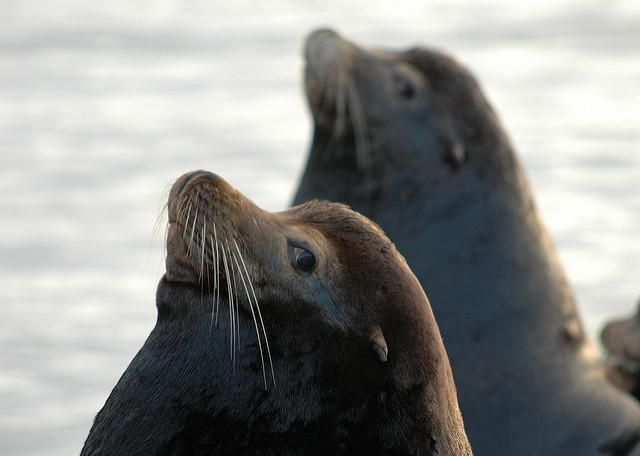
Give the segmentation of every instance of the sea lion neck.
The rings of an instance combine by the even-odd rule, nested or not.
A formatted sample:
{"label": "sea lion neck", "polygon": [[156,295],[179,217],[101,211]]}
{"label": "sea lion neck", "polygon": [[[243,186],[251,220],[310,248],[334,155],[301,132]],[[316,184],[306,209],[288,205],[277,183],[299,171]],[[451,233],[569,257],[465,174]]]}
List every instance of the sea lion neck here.
{"label": "sea lion neck", "polygon": [[[368,346],[355,344],[352,339],[315,341],[322,347],[323,357],[310,350],[306,355],[298,349],[288,354],[286,348],[273,344],[275,367],[279,381],[278,386],[265,390],[256,363],[241,361],[234,366],[226,353],[225,320],[211,334],[206,305],[199,306],[199,291],[185,285],[161,281],[157,291],[160,306],[178,301],[192,309],[186,314],[159,318],[158,323],[116,387],[96,422],[109,429],[100,441],[95,433],[85,446],[82,454],[164,454],[233,454],[241,446],[245,454],[264,454],[265,448],[282,455],[367,454],[413,454],[463,456],[471,455],[456,400],[454,388],[440,336],[431,313],[420,312],[411,339],[423,346],[417,353],[409,340],[405,348],[397,341],[403,334],[387,335],[392,350],[408,350],[405,357],[391,351],[389,363],[362,362],[373,357]],[[387,382],[362,382],[363,370],[373,370],[375,364],[378,377],[390,377]],[[351,351],[352,362],[343,365],[339,351]],[[421,309],[429,304],[419,291],[415,305]],[[407,423],[414,423],[417,416],[420,422],[407,433],[403,431]],[[427,355],[429,360],[422,366],[416,363],[416,358]],[[243,350],[258,350],[247,343]],[[415,372],[407,372],[406,364],[411,364]],[[383,374],[385,368],[394,369],[393,373]],[[221,426],[225,429],[223,439],[219,433]],[[421,372],[422,379],[417,381],[416,372]],[[127,416],[127,420],[115,420],[119,416]]]}
{"label": "sea lion neck", "polygon": [[[442,218],[466,217],[471,208],[485,206],[489,199],[505,205],[505,210],[518,212],[517,217],[529,217],[529,212],[537,212],[528,185],[528,181],[514,155],[511,145],[501,132],[496,132],[497,144],[496,157],[485,158],[486,150],[480,150],[477,143],[468,144],[445,128],[439,136],[427,137],[412,143],[404,139],[379,141],[372,151],[369,172],[363,172],[355,166],[353,159],[345,158],[356,154],[346,144],[331,144],[323,130],[317,128],[314,134],[306,165],[293,200],[294,205],[319,197],[333,201],[344,202],[375,220],[388,230],[396,240],[396,229],[389,230],[384,221],[389,207],[394,207],[403,213],[399,206],[413,207],[426,223],[439,223]],[[453,168],[448,164],[449,151],[458,147],[464,148],[467,162]],[[394,222],[400,226],[414,224],[402,215]],[[343,158],[333,158],[342,148],[347,148]]]}

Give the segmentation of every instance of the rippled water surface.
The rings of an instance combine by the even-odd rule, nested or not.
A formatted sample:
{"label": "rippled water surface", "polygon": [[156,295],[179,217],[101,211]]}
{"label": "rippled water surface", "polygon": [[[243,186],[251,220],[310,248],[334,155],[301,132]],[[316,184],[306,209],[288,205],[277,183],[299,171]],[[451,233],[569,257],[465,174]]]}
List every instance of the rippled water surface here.
{"label": "rippled water surface", "polygon": [[424,43],[452,51],[475,71],[511,134],[532,181],[541,208],[576,290],[587,327],[593,335],[607,317],[630,312],[640,291],[640,193],[636,184],[640,181],[640,8],[635,1],[557,1],[538,6],[503,0],[479,2],[392,2],[378,8],[363,0],[343,2],[277,0],[268,2],[138,1],[0,0],[0,361],[0,453],[4,455],[77,455],[96,412],[155,322],[154,290],[163,270],[160,236],[153,236],[153,227],[171,182],[184,171],[201,168],[217,171],[258,203],[271,210],[287,207],[301,169],[310,137],[310,123],[303,97],[301,47],[304,36],[314,27],[328,23],[361,42],[392,47]]}

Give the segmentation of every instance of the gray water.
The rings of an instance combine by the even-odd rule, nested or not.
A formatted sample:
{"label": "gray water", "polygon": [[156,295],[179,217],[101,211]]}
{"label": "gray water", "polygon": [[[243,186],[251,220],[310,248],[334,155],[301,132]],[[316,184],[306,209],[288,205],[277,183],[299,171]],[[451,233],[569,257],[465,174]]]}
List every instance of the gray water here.
{"label": "gray water", "polygon": [[153,227],[171,182],[184,171],[202,168],[216,171],[265,208],[272,210],[287,207],[303,164],[310,136],[310,123],[303,97],[301,47],[304,36],[315,26],[330,24],[362,43],[395,47],[423,43],[447,49],[476,72],[508,129],[531,178],[538,202],[577,294],[585,321],[592,336],[607,318],[631,312],[640,293],[640,193],[635,185],[640,180],[640,3],[631,1],[555,1],[536,6],[502,0],[479,2],[388,2],[378,8],[369,2],[275,0],[267,2],[145,1],[0,0],[0,455],[77,455],[97,411],[155,322],[154,289],[163,271],[161,236],[153,236]]}

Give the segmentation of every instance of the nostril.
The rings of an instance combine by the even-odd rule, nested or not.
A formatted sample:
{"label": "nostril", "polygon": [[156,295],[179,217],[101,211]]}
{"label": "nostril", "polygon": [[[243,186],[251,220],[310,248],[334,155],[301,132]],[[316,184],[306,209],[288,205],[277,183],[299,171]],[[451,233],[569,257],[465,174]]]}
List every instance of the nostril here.
{"label": "nostril", "polygon": [[188,173],[187,173],[180,177],[176,183],[178,186],[176,189],[175,196],[180,195],[188,183],[196,177],[204,175],[209,175],[213,176],[213,173],[203,170],[198,170]]}
{"label": "nostril", "polygon": [[329,28],[320,28],[313,31],[309,36],[306,43],[312,43],[316,41],[331,37],[339,38],[338,33],[333,30]]}
{"label": "nostril", "polygon": [[207,175],[213,178],[217,177],[212,173],[203,170],[199,170],[183,174],[175,181],[170,191],[168,202],[168,214],[170,223],[176,220],[177,216],[177,205],[180,199],[180,196],[188,184],[198,177]]}
{"label": "nostril", "polygon": [[320,64],[329,64],[337,59],[341,55],[342,41],[340,37],[335,31],[328,29],[319,29],[310,34],[306,41],[305,48],[305,55],[307,62],[316,62]]}

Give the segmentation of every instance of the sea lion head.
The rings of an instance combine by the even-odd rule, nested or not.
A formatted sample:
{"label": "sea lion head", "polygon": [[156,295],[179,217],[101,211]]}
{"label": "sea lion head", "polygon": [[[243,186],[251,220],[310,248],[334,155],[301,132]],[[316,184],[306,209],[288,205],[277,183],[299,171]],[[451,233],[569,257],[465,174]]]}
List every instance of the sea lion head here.
{"label": "sea lion head", "polygon": [[[325,201],[312,201],[279,213],[264,211],[217,175],[202,171],[185,174],[173,184],[168,203],[169,222],[165,282],[187,284],[211,295],[214,301],[233,300],[233,312],[255,313],[263,336],[264,315],[274,314],[274,319],[285,318],[315,320],[322,335],[330,333],[367,333],[371,326],[379,326],[390,312],[389,299],[393,297],[402,312],[417,313],[413,306],[426,307],[420,288],[401,255],[377,225],[344,205]],[[310,333],[304,333],[302,338],[309,339]]]}
{"label": "sea lion head", "polygon": [[[402,194],[394,193],[393,198],[404,201],[413,199],[451,180],[452,175],[480,174],[491,174],[505,180],[514,175],[503,170],[513,168],[514,159],[510,144],[474,76],[462,65],[449,56],[430,48],[416,47],[404,51],[372,50],[362,48],[329,29],[320,29],[309,35],[305,45],[305,85],[308,103],[314,120],[314,137],[306,173],[321,173],[328,168],[336,181],[349,182],[349,189],[336,185],[335,200],[342,201],[350,200],[357,191],[364,193],[364,198],[371,199],[402,183]],[[296,201],[303,201],[327,180],[323,177],[317,181],[305,174]]]}
{"label": "sea lion head", "polygon": [[615,385],[639,398],[640,396],[640,301],[636,314],[626,319],[615,320],[607,323],[601,331],[601,341],[607,356],[607,376]]}
{"label": "sea lion head", "polygon": [[323,201],[312,201],[275,214],[261,209],[220,177],[202,170],[181,176],[172,187],[168,203],[167,269],[158,291],[159,316],[156,331],[177,325],[188,343],[175,344],[173,350],[190,352],[171,356],[175,358],[188,357],[197,345],[197,373],[184,380],[199,392],[196,407],[215,417],[224,413],[226,424],[261,422],[263,435],[244,426],[242,438],[271,439],[264,436],[296,427],[309,445],[317,438],[326,439],[319,448],[351,448],[355,445],[380,445],[388,449],[438,448],[438,454],[469,451],[461,420],[449,364],[430,306],[421,286],[392,243],[377,225],[344,205]]}

